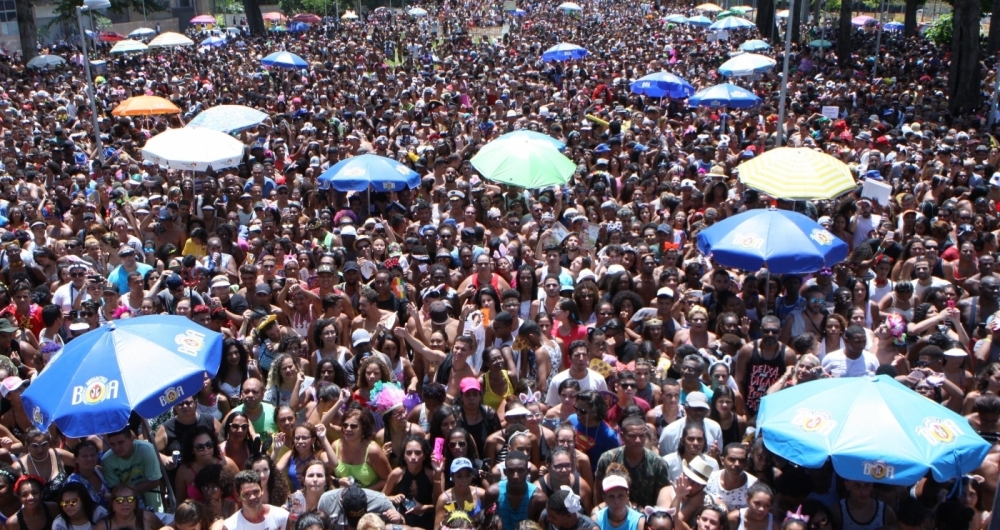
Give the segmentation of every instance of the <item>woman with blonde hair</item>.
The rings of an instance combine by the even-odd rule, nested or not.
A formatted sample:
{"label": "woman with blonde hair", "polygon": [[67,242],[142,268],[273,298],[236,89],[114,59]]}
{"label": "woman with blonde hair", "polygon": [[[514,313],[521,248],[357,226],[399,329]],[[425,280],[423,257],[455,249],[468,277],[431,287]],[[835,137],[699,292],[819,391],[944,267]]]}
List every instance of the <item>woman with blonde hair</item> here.
{"label": "woman with blonde hair", "polygon": [[708,311],[705,307],[698,305],[694,305],[686,313],[687,321],[690,325],[689,328],[679,330],[675,333],[673,343],[676,348],[685,344],[689,344],[699,349],[706,348],[712,343],[716,341],[716,335],[708,330]]}
{"label": "woman with blonde hair", "polygon": [[809,353],[800,356],[793,369],[787,370],[783,376],[773,385],[768,389],[767,394],[769,395],[781,390],[798,384],[823,378],[830,377],[822,369],[821,362],[818,357]]}

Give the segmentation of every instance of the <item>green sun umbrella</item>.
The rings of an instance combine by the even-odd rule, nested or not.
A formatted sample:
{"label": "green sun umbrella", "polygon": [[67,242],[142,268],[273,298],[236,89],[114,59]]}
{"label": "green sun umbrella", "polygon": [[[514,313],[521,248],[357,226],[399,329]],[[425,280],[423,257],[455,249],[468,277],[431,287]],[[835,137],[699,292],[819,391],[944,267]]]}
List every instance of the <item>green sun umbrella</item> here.
{"label": "green sun umbrella", "polygon": [[809,47],[823,48],[827,48],[833,45],[830,41],[823,39],[817,39],[809,42]]}
{"label": "green sun umbrella", "polygon": [[735,6],[729,9],[731,11],[742,15],[754,9],[750,6]]}
{"label": "green sun umbrella", "polygon": [[478,154],[471,159],[471,163],[485,178],[496,182],[514,185],[529,189],[536,189],[548,186],[565,184],[576,169],[576,165],[547,142],[535,140],[524,137],[518,138],[512,137],[492,141],[480,150]]}
{"label": "green sun umbrella", "polygon": [[731,10],[728,10],[720,12],[715,16],[717,20],[726,18],[734,15],[735,13]]}

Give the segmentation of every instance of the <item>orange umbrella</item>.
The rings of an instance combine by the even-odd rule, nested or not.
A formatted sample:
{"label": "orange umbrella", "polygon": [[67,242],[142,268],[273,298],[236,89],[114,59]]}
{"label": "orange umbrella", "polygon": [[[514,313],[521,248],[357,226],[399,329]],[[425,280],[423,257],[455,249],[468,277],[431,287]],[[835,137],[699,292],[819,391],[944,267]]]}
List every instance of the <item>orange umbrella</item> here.
{"label": "orange umbrella", "polygon": [[111,113],[115,116],[136,116],[149,115],[172,114],[178,114],[182,111],[175,105],[168,100],[161,97],[153,96],[135,96],[127,99],[117,106]]}
{"label": "orange umbrella", "polygon": [[284,20],[285,16],[279,12],[269,12],[263,14],[262,18],[265,20],[278,21]]}

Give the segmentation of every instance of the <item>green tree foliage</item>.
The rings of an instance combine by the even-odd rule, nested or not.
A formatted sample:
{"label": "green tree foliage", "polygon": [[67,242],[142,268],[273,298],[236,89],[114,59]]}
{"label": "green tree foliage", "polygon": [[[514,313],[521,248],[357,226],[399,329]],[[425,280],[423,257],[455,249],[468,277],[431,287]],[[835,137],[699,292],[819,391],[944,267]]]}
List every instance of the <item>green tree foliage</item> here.
{"label": "green tree foliage", "polygon": [[932,41],[939,46],[946,45],[951,45],[953,37],[953,17],[951,13],[947,13],[940,16],[927,31],[925,35]]}
{"label": "green tree foliage", "polygon": [[[77,34],[76,8],[83,5],[83,0],[61,0],[54,11],[57,16],[47,24],[46,28],[61,25],[65,31],[71,34]],[[142,0],[110,0],[111,6],[107,11],[120,14],[132,10],[142,13],[143,9],[148,13],[163,11],[169,7],[167,0],[145,0],[145,4]]]}

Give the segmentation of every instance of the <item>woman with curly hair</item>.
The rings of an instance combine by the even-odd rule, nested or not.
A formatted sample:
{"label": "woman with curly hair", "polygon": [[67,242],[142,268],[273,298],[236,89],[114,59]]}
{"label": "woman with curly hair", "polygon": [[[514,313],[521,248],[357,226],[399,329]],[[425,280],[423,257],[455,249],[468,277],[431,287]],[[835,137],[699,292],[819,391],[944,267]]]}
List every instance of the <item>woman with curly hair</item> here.
{"label": "woman with curly hair", "polygon": [[234,476],[239,470],[233,461],[223,455],[214,430],[204,426],[197,426],[186,434],[180,444],[181,462],[178,467],[175,479],[175,494],[181,503],[189,497],[199,501],[203,500],[201,493],[193,482],[198,472],[209,465],[218,464],[226,467]]}
{"label": "woman with curly hair", "polygon": [[204,505],[215,519],[224,519],[229,517],[237,510],[237,506],[233,499],[234,493],[234,473],[229,469],[217,464],[204,467],[195,477],[195,485],[201,493]]}
{"label": "woman with curly hair", "polygon": [[210,530],[213,524],[217,519],[214,514],[201,503],[188,499],[177,506],[174,513],[174,521],[171,530],[178,530],[182,528],[186,530]]}
{"label": "woman with curly hair", "polygon": [[269,372],[267,384],[263,397],[264,401],[276,407],[283,405],[288,405],[299,414],[306,404],[306,391],[312,384],[313,378],[307,376],[300,370],[297,356],[282,352],[274,361]]}
{"label": "woman with curly hair", "polygon": [[624,323],[630,322],[632,318],[638,310],[645,306],[640,296],[634,292],[630,291],[623,291],[615,295],[611,301],[616,316]]}
{"label": "woman with curly hair", "polygon": [[[388,365],[378,356],[373,355],[360,361],[358,365],[357,375],[354,390],[352,394],[352,400],[372,410],[371,399],[371,393],[376,383],[379,382],[388,383],[392,381],[392,372]],[[384,426],[380,417],[375,417],[375,430],[381,430]]]}
{"label": "woman with curly hair", "polygon": [[388,459],[384,451],[374,440],[375,431],[373,415],[370,410],[355,402],[350,404],[341,423],[341,439],[334,442],[332,450],[337,464],[333,471],[338,487],[347,487],[356,482],[363,487],[381,492],[391,469]]}
{"label": "woman with curly hair", "polygon": [[262,491],[261,503],[277,506],[281,506],[286,503],[289,493],[287,480],[284,474],[279,472],[270,456],[264,453],[258,453],[249,459],[247,463],[246,469],[256,471],[260,478],[261,482],[260,486]]}
{"label": "woman with curly hair", "polygon": [[332,470],[336,461],[335,455],[326,435],[326,427],[322,423],[315,425],[308,423],[303,423],[296,426],[293,430],[293,436],[291,440],[291,450],[286,453],[277,461],[276,466],[278,470],[287,473],[291,490],[295,491],[301,488],[301,474],[310,461],[320,460]]}

